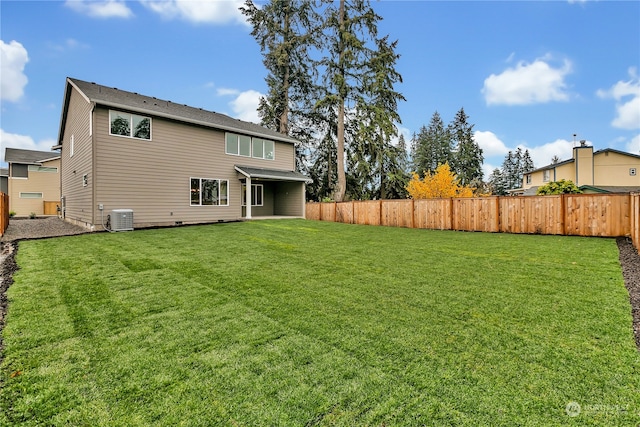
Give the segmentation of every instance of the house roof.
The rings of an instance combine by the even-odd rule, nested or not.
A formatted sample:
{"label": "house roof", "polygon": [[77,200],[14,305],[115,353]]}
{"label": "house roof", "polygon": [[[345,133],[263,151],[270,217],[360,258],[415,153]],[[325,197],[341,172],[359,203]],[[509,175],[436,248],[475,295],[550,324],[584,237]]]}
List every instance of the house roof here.
{"label": "house roof", "polygon": [[[593,153],[594,157],[597,155],[607,153],[615,153],[632,157],[640,159],[640,155],[638,155],[610,148],[607,148],[596,151]],[[525,173],[531,173],[549,169],[551,169],[567,164],[572,163],[576,160],[572,159],[565,160],[554,164],[550,164],[527,172]]]}
{"label": "house roof", "polygon": [[294,171],[279,170],[245,166],[235,165],[235,169],[242,174],[251,178],[269,179],[283,181],[298,181],[310,183],[313,182],[309,177]]}
{"label": "house roof", "polygon": [[589,190],[598,193],[623,193],[640,192],[640,186],[598,186],[584,185],[579,187],[581,191]]}
{"label": "house roof", "polygon": [[40,151],[20,149],[10,148],[5,148],[5,161],[9,163],[34,164],[40,164],[44,161],[57,159],[60,158],[60,153],[51,151]]}
{"label": "house roof", "polygon": [[161,117],[213,128],[240,133],[252,136],[256,136],[293,144],[300,142],[290,137],[256,124],[232,118],[226,115],[173,102],[105,86],[72,78],[67,78],[66,88],[59,133],[58,144],[62,143],[62,134],[66,120],[71,88],[75,88],[90,102],[108,107]]}
{"label": "house roof", "polygon": [[0,168],[0,176],[5,177],[3,176],[8,176],[8,172],[9,172],[8,168]]}

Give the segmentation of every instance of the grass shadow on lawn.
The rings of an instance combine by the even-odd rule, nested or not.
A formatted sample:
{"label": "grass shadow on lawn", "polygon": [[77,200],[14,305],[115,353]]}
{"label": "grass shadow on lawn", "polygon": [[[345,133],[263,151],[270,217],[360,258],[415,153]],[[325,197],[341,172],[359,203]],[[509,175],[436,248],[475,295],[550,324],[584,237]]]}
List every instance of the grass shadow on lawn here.
{"label": "grass shadow on lawn", "polygon": [[298,220],[252,222],[81,236],[21,243],[18,262],[21,267],[9,292],[9,318],[3,335],[6,343],[0,421],[19,424],[156,425],[567,425],[628,425],[640,422],[640,357],[635,349],[628,303],[614,240],[567,237],[448,232],[348,225]]}

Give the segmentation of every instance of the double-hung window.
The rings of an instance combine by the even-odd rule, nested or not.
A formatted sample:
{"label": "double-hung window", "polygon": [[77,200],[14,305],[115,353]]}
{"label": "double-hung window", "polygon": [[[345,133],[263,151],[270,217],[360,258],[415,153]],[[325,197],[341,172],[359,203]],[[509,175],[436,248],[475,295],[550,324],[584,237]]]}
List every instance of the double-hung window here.
{"label": "double-hung window", "polygon": [[[263,184],[251,184],[251,206],[263,206]],[[242,206],[246,206],[246,186],[244,183],[242,186]]]}
{"label": "double-hung window", "polygon": [[203,178],[190,178],[190,206],[228,206],[228,181],[224,180]]}
{"label": "double-hung window", "polygon": [[134,114],[111,110],[109,111],[110,123],[110,135],[122,136],[139,139],[151,140],[151,118]]}
{"label": "double-hung window", "polygon": [[550,180],[550,169],[549,171],[548,169],[543,171],[543,182],[549,182]]}

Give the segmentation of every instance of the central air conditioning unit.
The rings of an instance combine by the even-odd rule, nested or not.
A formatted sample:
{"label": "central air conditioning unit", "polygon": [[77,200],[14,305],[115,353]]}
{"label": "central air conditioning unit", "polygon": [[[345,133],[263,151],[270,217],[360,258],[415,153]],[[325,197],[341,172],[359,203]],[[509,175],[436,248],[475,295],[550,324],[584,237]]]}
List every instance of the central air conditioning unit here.
{"label": "central air conditioning unit", "polygon": [[129,231],[133,230],[133,209],[115,209],[111,211],[111,231]]}

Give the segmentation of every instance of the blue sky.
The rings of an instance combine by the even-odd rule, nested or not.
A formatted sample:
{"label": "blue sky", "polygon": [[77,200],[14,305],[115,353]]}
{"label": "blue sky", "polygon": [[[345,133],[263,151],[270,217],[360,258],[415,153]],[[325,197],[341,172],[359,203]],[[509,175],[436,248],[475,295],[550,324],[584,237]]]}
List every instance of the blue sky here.
{"label": "blue sky", "polygon": [[[640,154],[640,1],[400,1],[384,0],[371,3],[383,18],[378,31],[399,40],[397,68],[405,81],[396,87],[408,99],[400,104],[401,128],[407,140],[438,111],[447,124],[462,106],[475,129],[474,137],[485,152],[485,174],[501,164],[507,151],[521,146],[531,151],[536,167],[547,165],[555,154],[564,159],[570,158],[574,133],[598,149],[613,148]],[[57,138],[65,78],[69,76],[218,112],[249,121],[260,121],[255,110],[260,94],[266,93],[265,73],[260,52],[242,15],[236,9],[243,1],[152,0],[138,1],[0,1],[1,90],[0,140],[2,161],[5,147],[49,150]]]}

